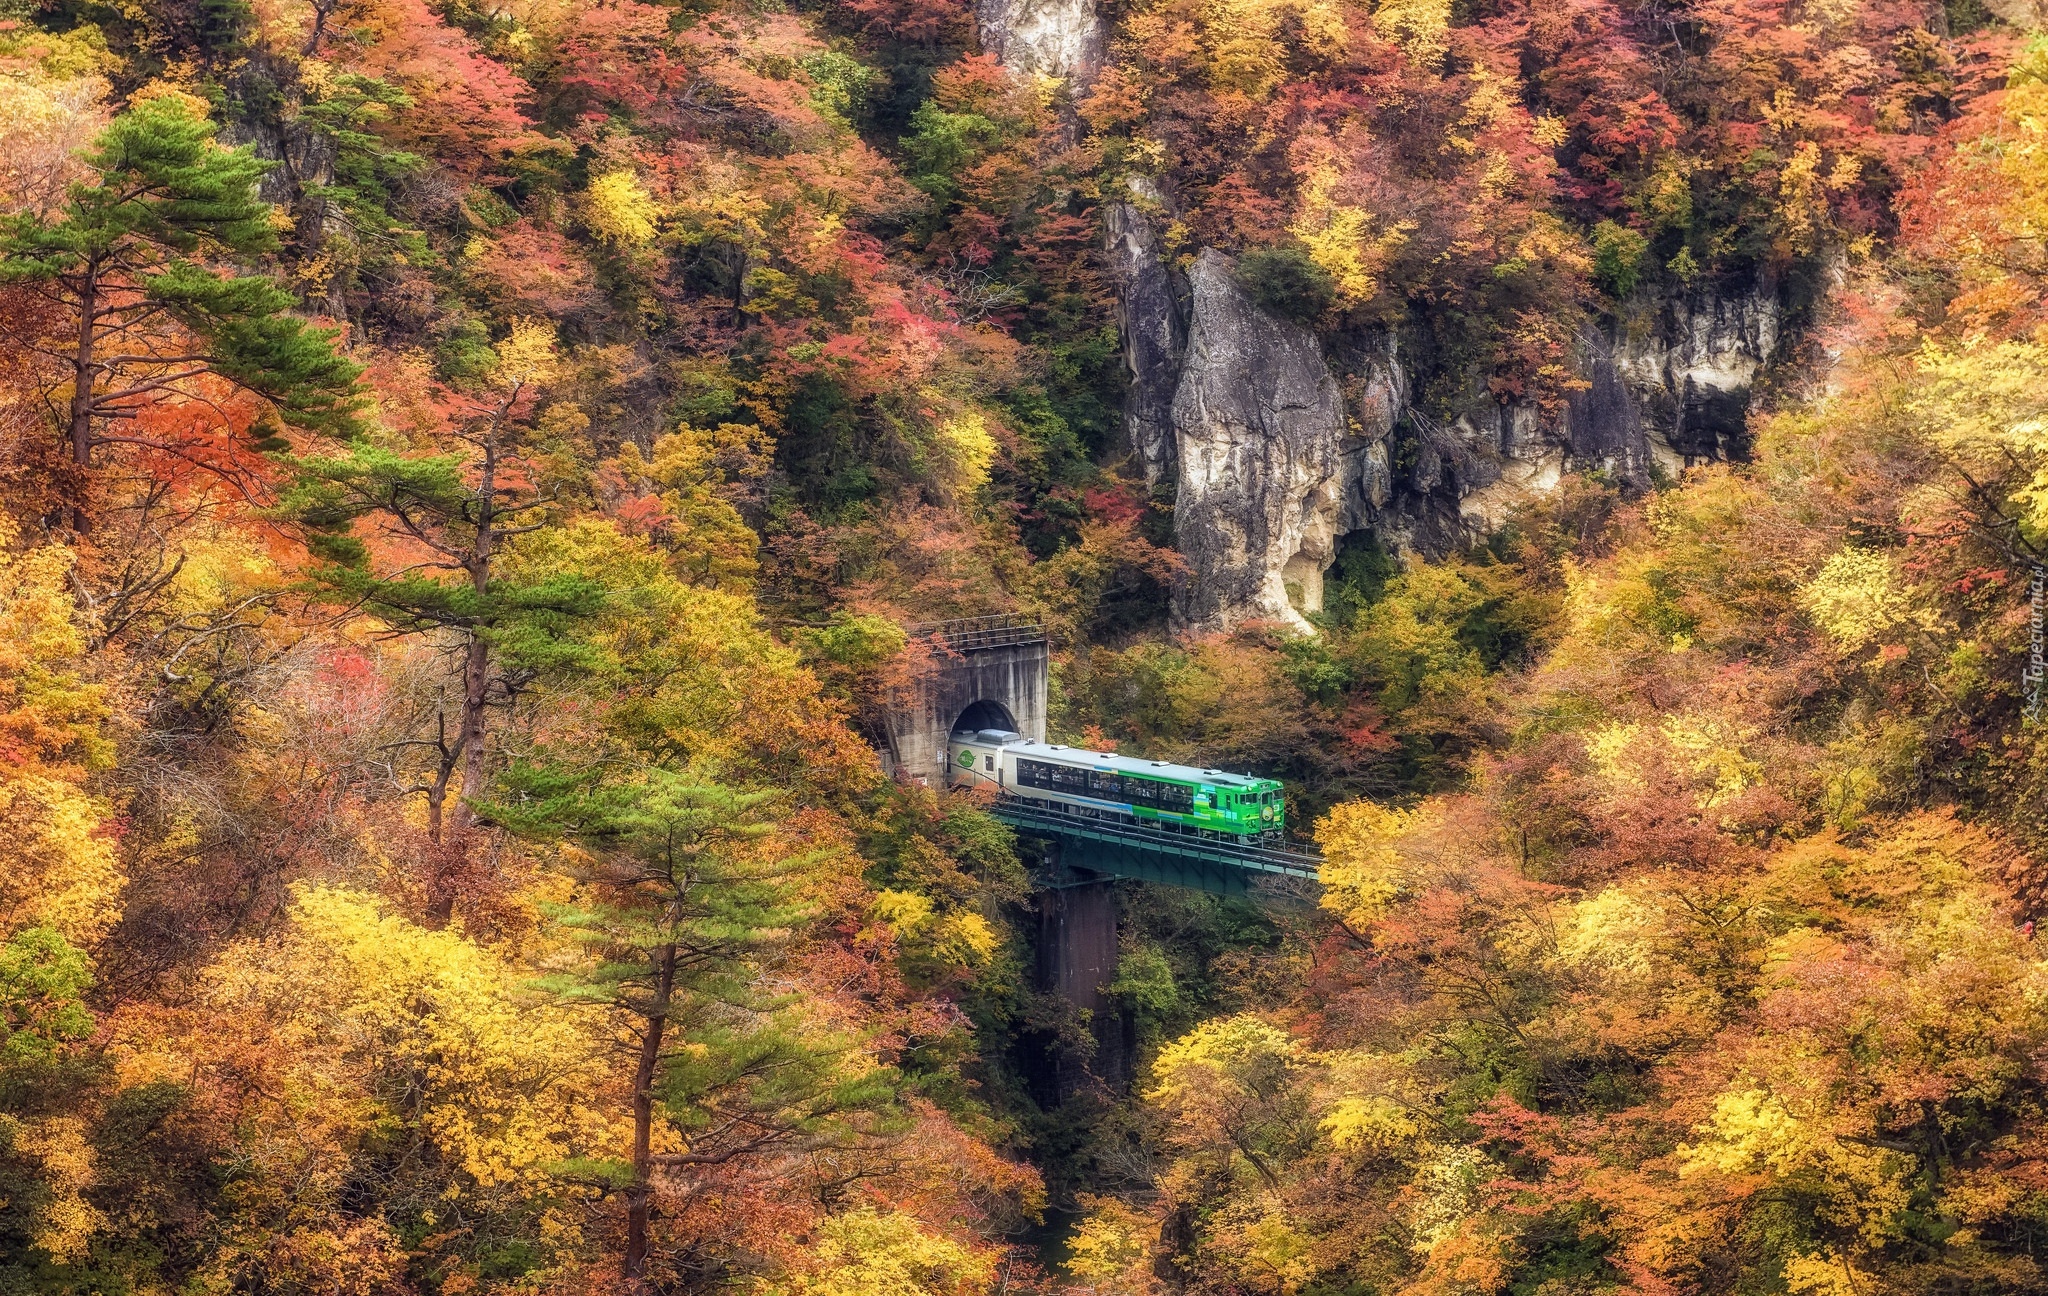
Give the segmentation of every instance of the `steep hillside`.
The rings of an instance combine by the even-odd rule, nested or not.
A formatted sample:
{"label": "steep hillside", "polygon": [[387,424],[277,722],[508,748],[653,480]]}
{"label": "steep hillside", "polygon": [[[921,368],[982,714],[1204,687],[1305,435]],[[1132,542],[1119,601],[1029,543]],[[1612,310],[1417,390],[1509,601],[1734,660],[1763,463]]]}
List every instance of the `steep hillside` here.
{"label": "steep hillside", "polygon": [[[727,0],[0,0],[0,1293],[770,1292],[814,1296],[1692,1292],[2033,1292],[2048,1226],[2048,983],[2031,925],[2048,895],[2040,692],[2048,477],[2048,50],[2025,3],[1727,0],[840,0],[788,6]],[[976,801],[882,775],[877,719],[931,665],[904,625],[989,612],[1034,616],[1051,635],[1056,738],[1276,776],[1326,854],[1319,905],[1230,901],[1126,883],[1114,1004],[1135,1050],[1135,1080],[1046,1087],[1102,1033],[1034,975],[1032,855]]]}

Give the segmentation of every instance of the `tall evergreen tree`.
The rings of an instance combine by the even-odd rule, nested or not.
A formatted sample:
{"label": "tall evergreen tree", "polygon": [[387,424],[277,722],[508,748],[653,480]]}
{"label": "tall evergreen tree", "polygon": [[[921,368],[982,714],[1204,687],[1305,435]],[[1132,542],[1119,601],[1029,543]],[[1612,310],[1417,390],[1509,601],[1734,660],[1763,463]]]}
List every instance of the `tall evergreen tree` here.
{"label": "tall evergreen tree", "polygon": [[137,102],[111,122],[85,160],[90,174],[53,216],[27,212],[0,223],[0,282],[32,293],[55,307],[56,327],[8,338],[51,361],[44,396],[65,428],[73,463],[89,468],[97,446],[149,441],[110,430],[160,400],[198,394],[197,380],[218,377],[262,399],[285,426],[347,436],[357,431],[359,367],[336,353],[333,334],[291,314],[295,299],[266,276],[221,270],[232,259],[260,255],[277,246],[271,208],[257,197],[256,182],[273,164],[256,158],[249,147],[223,148],[196,100],[170,92]]}
{"label": "tall evergreen tree", "polygon": [[807,1020],[801,1004],[763,988],[767,973],[811,915],[804,892],[822,857],[777,852],[764,811],[772,793],[745,792],[655,767],[603,782],[572,768],[520,764],[505,775],[506,804],[489,807],[489,816],[528,837],[566,836],[583,846],[585,901],[556,909],[555,920],[580,936],[592,955],[589,964],[546,983],[568,999],[601,1005],[617,1016],[621,1047],[630,1054],[633,1139],[630,1162],[577,1167],[627,1201],[627,1231],[623,1268],[630,1292],[651,1291],[657,1180],[746,1159],[790,1155],[853,1142],[890,1128],[901,1079],[892,1067],[847,1068],[842,1059],[854,1041]]}
{"label": "tall evergreen tree", "polygon": [[[306,527],[312,552],[328,561],[312,575],[328,592],[383,617],[399,634],[455,634],[460,644],[462,693],[452,736],[441,721],[433,738],[421,740],[434,754],[425,785],[430,837],[441,842],[446,818],[458,834],[468,827],[471,802],[484,790],[487,716],[535,676],[587,658],[573,629],[602,608],[605,596],[601,583],[577,571],[550,573],[536,579],[508,579],[504,566],[506,542],[544,527],[559,514],[553,494],[532,490],[533,471],[520,454],[534,398],[556,366],[550,328],[524,319],[498,347],[486,382],[457,402],[462,418],[452,436],[468,448],[451,454],[406,455],[380,445],[356,443],[343,455],[295,459],[298,476],[280,502],[278,515]],[[355,533],[361,524],[417,560],[379,570],[368,545]],[[444,891],[434,901],[445,917],[453,897]],[[446,809],[450,790],[460,793],[451,815]]]}

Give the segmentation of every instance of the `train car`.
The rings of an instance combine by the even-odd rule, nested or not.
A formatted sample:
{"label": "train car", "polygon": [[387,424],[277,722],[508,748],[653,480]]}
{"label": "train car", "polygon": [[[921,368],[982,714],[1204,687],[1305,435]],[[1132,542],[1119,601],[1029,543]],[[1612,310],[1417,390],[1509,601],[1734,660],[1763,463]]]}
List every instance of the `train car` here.
{"label": "train car", "polygon": [[994,787],[1018,797],[1045,802],[1061,810],[1211,836],[1250,841],[1279,841],[1286,827],[1283,785],[1274,780],[1095,752],[1086,749],[1030,742],[1010,731],[984,730],[975,732],[955,731],[950,744],[948,782],[955,787]]}

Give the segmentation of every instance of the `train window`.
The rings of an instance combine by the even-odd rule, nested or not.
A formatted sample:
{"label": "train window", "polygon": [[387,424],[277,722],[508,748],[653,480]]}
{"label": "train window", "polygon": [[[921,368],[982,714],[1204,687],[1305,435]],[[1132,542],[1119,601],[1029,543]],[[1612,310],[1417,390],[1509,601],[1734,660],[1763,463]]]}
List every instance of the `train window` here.
{"label": "train window", "polygon": [[1016,786],[1124,801],[1134,805],[1185,811],[1192,803],[1188,789],[1114,771],[1094,770],[1019,758],[1015,765]]}
{"label": "train window", "polygon": [[1192,798],[1189,789],[1171,783],[1130,775],[1122,779],[1122,798],[1131,805],[1176,812],[1185,812],[1192,807]]}
{"label": "train window", "polygon": [[1082,795],[1087,795],[1091,792],[1090,771],[1052,763],[1020,759],[1015,767],[1018,786]]}

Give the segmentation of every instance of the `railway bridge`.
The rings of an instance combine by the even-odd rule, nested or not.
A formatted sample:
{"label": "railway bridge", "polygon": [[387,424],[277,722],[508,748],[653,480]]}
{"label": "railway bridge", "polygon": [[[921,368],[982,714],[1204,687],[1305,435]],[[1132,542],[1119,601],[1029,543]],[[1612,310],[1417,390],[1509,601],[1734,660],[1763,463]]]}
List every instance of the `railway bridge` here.
{"label": "railway bridge", "polygon": [[[1201,837],[1071,812],[1005,793],[990,806],[993,815],[1017,831],[1032,869],[1039,925],[1037,948],[1039,985],[1088,1013],[1096,1044],[1092,1059],[1063,1055],[1044,1079],[1044,1096],[1059,1101],[1094,1081],[1116,1086],[1128,1081],[1133,1046],[1129,1023],[1107,993],[1116,976],[1119,946],[1116,878],[1131,878],[1229,896],[1247,896],[1273,881],[1315,882],[1319,860],[1309,851]],[[1038,743],[1046,739],[1049,646],[1042,626],[1021,617],[993,616],[908,626],[907,631],[926,668],[886,715],[884,761],[897,777],[944,787],[953,731],[1003,728]]]}

